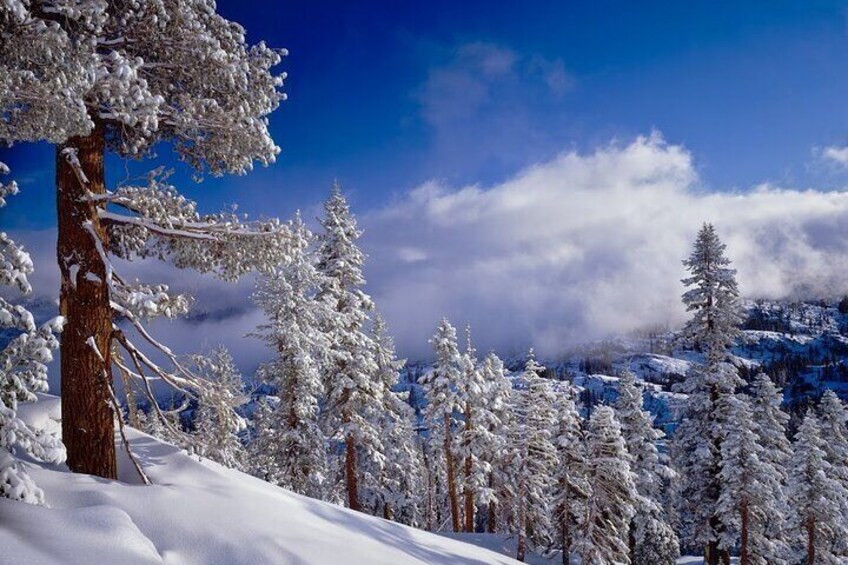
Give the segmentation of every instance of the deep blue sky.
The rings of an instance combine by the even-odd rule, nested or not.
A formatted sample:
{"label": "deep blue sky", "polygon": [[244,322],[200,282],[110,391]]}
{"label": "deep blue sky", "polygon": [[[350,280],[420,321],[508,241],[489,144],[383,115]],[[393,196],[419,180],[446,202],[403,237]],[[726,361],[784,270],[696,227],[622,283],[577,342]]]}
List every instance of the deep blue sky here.
{"label": "deep blue sky", "polygon": [[[845,175],[816,161],[815,148],[848,142],[848,38],[845,3],[817,1],[709,2],[541,2],[441,1],[417,2],[225,0],[219,3],[220,12],[246,26],[249,38],[291,50],[281,68],[290,74],[285,88],[290,98],[272,118],[273,135],[283,150],[276,165],[244,177],[212,178],[194,187],[181,167],[177,179],[184,190],[210,211],[235,202],[248,212],[288,217],[295,208],[309,209],[323,198],[332,179],[338,176],[358,212],[374,208],[434,177],[455,186],[465,183],[491,184],[566,149],[588,150],[616,138],[626,140],[658,128],[669,142],[682,144],[693,152],[704,186],[718,190],[743,189],[764,181],[795,186],[844,186]],[[4,228],[44,228],[53,226],[52,149],[41,144],[0,151],[29,197],[14,201],[0,215]],[[123,164],[112,160],[109,174],[112,181],[123,178]]]}

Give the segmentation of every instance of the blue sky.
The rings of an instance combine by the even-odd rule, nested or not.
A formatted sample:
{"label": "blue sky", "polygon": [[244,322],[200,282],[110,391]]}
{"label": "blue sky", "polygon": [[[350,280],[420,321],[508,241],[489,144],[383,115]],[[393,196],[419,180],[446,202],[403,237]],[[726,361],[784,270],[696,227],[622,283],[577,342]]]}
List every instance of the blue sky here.
{"label": "blue sky", "polygon": [[[238,201],[244,211],[287,216],[296,208],[308,209],[322,199],[331,180],[338,176],[360,211],[377,207],[432,178],[455,184],[496,183],[525,167],[572,148],[589,150],[614,138],[629,139],[657,128],[669,142],[682,144],[694,154],[702,184],[716,190],[746,188],[763,181],[834,188],[846,180],[843,172],[817,163],[815,148],[848,142],[848,67],[843,59],[848,45],[845,2],[710,2],[381,2],[224,0],[218,10],[247,27],[249,39],[288,48],[291,54],[280,67],[290,73],[286,88],[290,98],[272,118],[273,135],[284,150],[276,165],[244,177],[209,179],[195,187],[178,164],[180,185],[210,211]],[[34,197],[3,213],[2,224],[23,228],[44,228],[53,224],[51,148],[44,146],[23,146],[1,154],[16,171],[21,186]],[[124,177],[124,165],[113,159],[109,175],[114,181]],[[144,170],[150,164],[132,165],[134,170]]]}
{"label": "blue sky", "polygon": [[[176,167],[175,184],[210,213],[237,202],[244,213],[289,218],[298,207],[311,219],[337,177],[365,228],[368,287],[395,334],[401,354],[415,359],[429,356],[427,338],[442,315],[474,326],[479,351],[518,352],[532,344],[543,353],[559,353],[576,341],[624,333],[650,325],[681,321],[681,263],[701,221],[715,222],[738,268],[743,293],[749,297],[831,296],[845,293],[848,251],[848,3],[817,1],[674,2],[450,1],[414,2],[225,0],[218,11],[247,27],[248,38],[291,50],[280,68],[289,74],[285,89],[289,98],[271,118],[272,135],[283,150],[276,164],[241,177],[208,178],[200,184],[161,147],[157,161]],[[37,260],[37,293],[56,294],[53,149],[43,143],[0,150],[24,193],[0,211],[0,225],[26,244]],[[160,323],[158,329],[187,352],[197,350],[197,338],[228,343],[245,370],[256,365],[261,345],[242,338],[263,318],[250,304],[251,279],[234,286],[148,264],[135,267],[154,283],[157,277],[200,296],[199,305],[222,311],[218,321]],[[107,183],[151,169],[153,162],[126,163],[108,160]]]}

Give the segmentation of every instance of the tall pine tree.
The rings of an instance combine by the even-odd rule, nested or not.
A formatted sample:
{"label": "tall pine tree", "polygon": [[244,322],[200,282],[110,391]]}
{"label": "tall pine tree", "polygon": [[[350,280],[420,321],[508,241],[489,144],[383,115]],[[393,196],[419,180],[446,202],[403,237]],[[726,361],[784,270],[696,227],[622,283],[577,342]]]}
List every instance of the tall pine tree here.
{"label": "tall pine tree", "polygon": [[319,423],[319,404],[324,395],[324,385],[320,370],[327,353],[328,343],[321,326],[330,313],[326,302],[316,298],[322,279],[314,263],[312,245],[314,238],[298,214],[290,225],[293,238],[292,255],[290,262],[259,278],[253,300],[264,312],[267,320],[258,328],[258,334],[275,353],[275,358],[259,367],[258,378],[276,388],[279,401],[273,408],[265,406],[267,420],[256,429],[253,450],[262,447],[260,472],[266,480],[312,498],[324,498],[328,480],[327,445]]}
{"label": "tall pine tree", "polygon": [[374,307],[371,299],[362,289],[366,282],[362,272],[365,256],[356,243],[362,235],[338,184],[334,183],[330,197],[324,202],[323,232],[320,236],[318,270],[323,275],[318,299],[324,300],[333,313],[325,319],[324,330],[328,340],[328,357],[324,371],[325,403],[323,417],[327,436],[343,444],[343,465],[338,466],[344,485],[345,496],[348,507],[355,510],[363,510],[359,485],[363,468],[374,468],[382,465],[384,449],[376,423],[383,408],[382,388],[377,377],[378,369],[374,356],[374,344],[365,326],[369,313]]}
{"label": "tall pine tree", "polygon": [[741,320],[738,303],[738,289],[734,271],[725,255],[725,246],[719,239],[712,224],[705,224],[699,232],[691,256],[683,262],[691,276],[682,281],[690,289],[683,294],[683,302],[693,317],[685,326],[682,335],[684,343],[692,344],[704,354],[705,362],[692,370],[683,384],[682,391],[688,394],[686,410],[675,437],[681,459],[677,464],[682,476],[681,497],[685,540],[689,546],[703,545],[706,564],[729,563],[729,552],[719,545],[724,538],[724,526],[716,511],[722,488],[719,476],[721,469],[721,445],[727,432],[733,396],[737,387],[742,383],[735,368],[728,361],[728,349],[738,334]]}
{"label": "tall pine tree", "polygon": [[[111,478],[117,475],[112,377],[113,361],[154,401],[147,383],[152,376],[184,390],[204,384],[147,332],[143,322],[153,316],[175,316],[186,312],[189,302],[162,285],[134,283],[120,276],[109,255],[125,259],[152,257],[171,260],[178,267],[213,272],[230,281],[250,270],[270,268],[286,259],[287,234],[276,221],[246,223],[235,213],[203,215],[159,174],[153,173],[146,184],[107,189],[105,170],[106,152],[133,159],[148,157],[161,142],[200,174],[248,173],[254,163],[271,164],[279,151],[269,134],[267,117],[285,96],[280,90],[284,76],[271,72],[285,52],[247,43],[244,28],[218,15],[214,0],[100,1],[11,0],[0,13],[0,143],[47,141],[55,145],[60,311],[66,322],[61,343],[62,434],[70,470]],[[168,361],[168,367],[159,367],[132,342],[136,333]]]}
{"label": "tall pine tree", "polygon": [[[462,376],[463,360],[458,348],[456,330],[447,319],[442,319],[436,333],[430,341],[436,353],[436,363],[432,372],[422,378],[421,383],[426,392],[427,404],[425,414],[433,460],[430,462],[432,473],[436,481],[444,485],[443,490],[447,495],[452,528],[455,533],[461,530],[457,472],[456,417],[461,408],[457,392],[457,386]],[[442,504],[442,500],[437,500],[436,504]]]}

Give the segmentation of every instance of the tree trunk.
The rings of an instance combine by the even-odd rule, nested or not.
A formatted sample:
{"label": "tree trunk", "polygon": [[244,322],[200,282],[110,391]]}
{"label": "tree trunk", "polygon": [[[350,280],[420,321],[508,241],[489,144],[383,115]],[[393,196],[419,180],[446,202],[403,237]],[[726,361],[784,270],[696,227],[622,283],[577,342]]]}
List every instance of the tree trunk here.
{"label": "tree trunk", "polygon": [[[470,453],[465,458],[464,467],[465,477],[464,500],[464,504],[465,532],[470,533],[474,532],[475,513],[474,502],[474,493],[471,487],[473,468],[473,461]],[[466,431],[470,431],[472,424],[472,414],[470,405],[466,402],[465,411],[465,425]]]}
{"label": "tree trunk", "polygon": [[457,487],[455,474],[456,472],[452,450],[451,418],[450,414],[445,414],[444,419],[445,431],[444,446],[447,470],[448,491],[450,507],[453,532],[460,532],[460,523]]}
{"label": "tree trunk", "polygon": [[636,545],[636,534],[635,530],[636,528],[635,521],[631,520],[628,533],[628,543],[629,555],[631,562],[634,562],[634,558]]}
{"label": "tree trunk", "polygon": [[[489,500],[487,512],[487,533],[495,533],[497,525],[497,515],[498,503],[493,500]],[[490,471],[488,479],[488,485],[492,492],[494,492],[494,473]]]}
{"label": "tree trunk", "polygon": [[741,530],[740,553],[740,558],[739,565],[749,565],[749,560],[748,548],[749,528],[748,524],[749,518],[748,504],[747,500],[743,500],[740,506],[741,518]]}
{"label": "tree trunk", "polygon": [[561,537],[562,559],[562,565],[569,565],[570,561],[571,545],[571,536],[569,530],[568,519],[565,513],[564,514],[560,529]]}
{"label": "tree trunk", "polygon": [[527,528],[526,517],[526,496],[525,487],[522,478],[522,482],[519,486],[518,495],[518,511],[517,544],[516,561],[525,562],[526,546],[526,532]]}
{"label": "tree trunk", "polygon": [[807,518],[807,535],[808,539],[807,556],[806,565],[815,565],[816,560],[815,541],[815,519],[812,515]]}
{"label": "tree trunk", "polygon": [[[362,511],[361,503],[359,499],[357,469],[356,454],[356,444],[355,439],[352,434],[348,432],[345,436],[345,478],[348,502],[348,507],[353,510],[358,511]],[[343,415],[343,422],[347,425],[351,419],[346,409]]]}
{"label": "tree trunk", "polygon": [[[105,265],[97,245],[106,246],[106,235],[97,213],[98,207],[85,200],[87,193],[101,194],[105,192],[104,165],[104,135],[102,125],[98,124],[89,136],[71,138],[62,146],[57,148],[56,165],[58,227],[57,255],[61,274],[60,311],[67,321],[61,336],[61,393],[63,441],[67,449],[67,465],[71,471],[112,479],[117,478],[113,411],[110,404],[111,368],[109,361],[112,324]],[[86,187],[62,153],[65,148],[75,148],[83,172],[89,183]]]}

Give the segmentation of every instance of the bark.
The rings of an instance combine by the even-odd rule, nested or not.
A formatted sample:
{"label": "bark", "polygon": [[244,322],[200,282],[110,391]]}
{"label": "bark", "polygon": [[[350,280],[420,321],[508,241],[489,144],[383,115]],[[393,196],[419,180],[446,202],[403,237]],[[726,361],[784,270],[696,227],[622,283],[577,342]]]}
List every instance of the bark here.
{"label": "bark", "polygon": [[567,517],[564,517],[561,523],[560,533],[561,537],[562,559],[562,565],[569,565],[570,561],[571,545],[571,536],[569,530],[569,526]]}
{"label": "bark", "polygon": [[[498,503],[492,499],[488,504],[487,529],[487,533],[495,533],[497,525],[497,513]],[[488,483],[489,487],[494,493],[494,472],[489,472]]]}
{"label": "bark", "polygon": [[[357,469],[356,452],[356,441],[352,434],[348,432],[345,436],[345,479],[348,503],[349,508],[356,511],[362,511],[362,507],[359,499]],[[349,424],[351,420],[350,415],[346,409],[343,413],[343,421],[345,425]]]}
{"label": "bark", "polygon": [[460,522],[458,498],[456,479],[456,473],[452,445],[451,418],[450,414],[445,414],[444,418],[445,432],[444,446],[447,470],[448,491],[450,507],[453,532],[460,532]]}
{"label": "bark", "polygon": [[[106,234],[97,214],[98,207],[85,200],[88,191],[102,195],[105,191],[104,164],[104,134],[102,125],[98,124],[89,136],[72,138],[57,149],[56,166],[58,229],[57,255],[61,274],[60,311],[67,321],[61,336],[61,392],[63,441],[67,449],[67,463],[70,470],[111,479],[117,478],[113,412],[110,404],[111,368],[109,361],[112,324],[105,265],[94,236],[106,247]],[[75,148],[82,169],[89,184],[84,186],[61,152],[66,148]],[[97,349],[91,346],[90,337]]]}
{"label": "bark", "polygon": [[517,544],[516,561],[525,562],[526,546],[526,532],[527,528],[526,517],[526,493],[522,478],[522,482],[519,487],[518,502],[518,516],[517,539]]}
{"label": "bark", "polygon": [[741,531],[740,554],[740,565],[748,565],[750,561],[749,560],[748,545],[749,531],[748,521],[749,523],[749,515],[748,504],[746,500],[743,500],[740,507],[741,517]]}
{"label": "bark", "polygon": [[815,541],[815,518],[809,515],[806,526],[808,539],[807,546],[807,557],[806,561],[807,565],[815,565],[816,560]]}
{"label": "bark", "polygon": [[[474,532],[475,515],[474,500],[474,492],[471,487],[472,476],[473,472],[473,461],[470,453],[465,457],[464,468],[465,475],[464,506],[465,532],[470,533]],[[466,417],[465,427],[467,432],[471,429],[472,423],[472,414],[470,405],[466,403],[465,411]]]}

